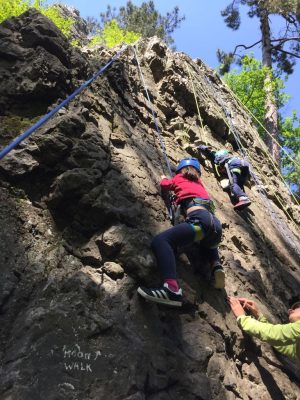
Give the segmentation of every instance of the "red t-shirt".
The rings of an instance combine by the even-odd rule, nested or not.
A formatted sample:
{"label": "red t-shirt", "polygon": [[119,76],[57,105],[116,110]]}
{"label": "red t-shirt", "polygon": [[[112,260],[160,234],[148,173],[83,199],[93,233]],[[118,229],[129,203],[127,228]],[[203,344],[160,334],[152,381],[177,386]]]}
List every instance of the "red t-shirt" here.
{"label": "red t-shirt", "polygon": [[210,199],[209,195],[205,189],[201,180],[197,182],[191,181],[186,178],[180,173],[174,176],[173,178],[169,179],[165,178],[161,180],[160,185],[163,192],[172,191],[175,193],[176,199],[176,203],[179,204],[183,200],[188,198],[199,197],[203,199]]}

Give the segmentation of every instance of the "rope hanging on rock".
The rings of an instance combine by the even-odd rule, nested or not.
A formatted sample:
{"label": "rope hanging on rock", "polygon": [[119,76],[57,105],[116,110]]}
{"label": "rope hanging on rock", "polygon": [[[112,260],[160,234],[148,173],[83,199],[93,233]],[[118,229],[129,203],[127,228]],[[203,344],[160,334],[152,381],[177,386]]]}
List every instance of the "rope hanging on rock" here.
{"label": "rope hanging on rock", "polygon": [[[170,176],[174,176],[171,169],[169,160],[166,152],[166,148],[165,143],[158,125],[154,110],[154,108],[150,98],[148,90],[143,74],[137,53],[135,46],[132,46],[137,64],[142,84],[143,84],[146,97],[148,101],[149,106],[151,110],[152,117],[155,125],[156,130],[156,134],[159,140],[161,148],[165,161],[166,167]],[[174,225],[176,220],[176,207],[174,201],[174,197],[169,194],[163,197],[171,223]]]}
{"label": "rope hanging on rock", "polygon": [[[236,96],[228,86],[227,84],[226,87],[228,90],[246,110],[252,117],[261,127],[270,138],[276,143],[289,159],[295,166],[300,167],[300,164],[295,161],[289,154],[271,134],[265,127],[256,117],[250,110],[247,106],[242,103],[240,99]],[[221,82],[224,84],[224,81]]]}
{"label": "rope hanging on rock", "polygon": [[[256,129],[253,129],[253,132],[260,143],[264,152],[265,153],[275,169],[277,171],[286,187],[293,198],[295,200],[296,204],[300,206],[300,204],[296,197],[300,198],[297,194],[293,193],[284,178],[279,168],[275,163],[273,158],[269,152],[265,144],[262,140],[259,134]],[[249,109],[246,105],[244,105],[241,101],[229,87],[222,81],[223,83],[231,94],[234,97],[238,104],[246,110],[266,132],[267,134],[271,136],[271,135],[261,123]],[[293,162],[295,166],[300,166],[298,163],[293,160],[282,146],[276,141],[275,141],[279,146],[283,152],[285,152],[290,160],[291,161]]]}
{"label": "rope hanging on rock", "polygon": [[39,128],[43,125],[54,115],[63,107],[65,106],[79,94],[94,81],[97,77],[103,73],[105,69],[111,65],[115,60],[119,58],[124,51],[129,47],[126,45],[121,48],[121,50],[116,54],[102,67],[88,80],[85,82],[70,95],[58,105],[48,113],[22,134],[20,135],[8,145],[0,151],[0,161],[4,157],[19,144],[33,133]]}
{"label": "rope hanging on rock", "polygon": [[[192,77],[190,68],[187,62],[185,62],[185,64],[187,68],[189,76],[189,78],[192,84],[192,87],[195,101],[198,114],[198,117],[200,124],[202,132],[204,135],[204,141],[206,145],[208,144],[207,141],[207,137],[206,132],[203,125],[203,121],[201,116],[199,107],[198,103],[198,99],[196,93],[193,79]],[[202,140],[202,135],[201,133],[200,139]]]}
{"label": "rope hanging on rock", "polygon": [[[255,183],[258,188],[258,192],[264,205],[270,216],[276,223],[276,227],[278,227],[283,237],[288,240],[292,248],[300,255],[300,249],[297,244],[294,237],[291,237],[290,233],[294,236],[290,229],[288,228],[286,224],[282,222],[276,211],[268,198],[267,194],[259,177],[250,169],[250,173]],[[244,157],[250,161],[250,157],[248,157],[247,152],[242,143],[238,133],[233,123],[230,115],[226,108],[222,99],[219,95],[218,98],[220,100],[221,106],[225,114],[228,119],[233,135],[240,152]],[[211,87],[214,92],[216,97],[215,89],[210,81],[206,78]]]}
{"label": "rope hanging on rock", "polygon": [[151,110],[152,117],[155,125],[157,137],[158,137],[163,155],[165,160],[166,165],[169,175],[172,176],[173,174],[171,169],[169,160],[166,152],[166,148],[165,143],[158,125],[157,120],[155,114],[153,105],[150,99],[149,93],[143,74],[139,60],[136,50],[135,46],[132,46],[136,60],[141,80],[144,87],[144,89],[149,106]]}

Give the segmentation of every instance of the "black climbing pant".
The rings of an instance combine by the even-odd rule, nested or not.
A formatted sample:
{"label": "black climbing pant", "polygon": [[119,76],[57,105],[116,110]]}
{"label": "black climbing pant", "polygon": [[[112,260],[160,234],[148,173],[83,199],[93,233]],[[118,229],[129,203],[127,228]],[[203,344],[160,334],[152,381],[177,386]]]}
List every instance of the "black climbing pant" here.
{"label": "black climbing pant", "polygon": [[203,234],[200,243],[201,254],[204,252],[212,267],[220,263],[220,261],[217,247],[221,240],[222,232],[222,227],[220,221],[212,214],[208,211],[203,209],[191,212],[185,222],[179,224],[159,234],[153,238],[151,246],[155,254],[158,266],[162,273],[164,279],[176,279],[176,256],[177,248],[185,246],[194,243],[196,236],[196,230],[193,225],[194,224],[199,226]]}

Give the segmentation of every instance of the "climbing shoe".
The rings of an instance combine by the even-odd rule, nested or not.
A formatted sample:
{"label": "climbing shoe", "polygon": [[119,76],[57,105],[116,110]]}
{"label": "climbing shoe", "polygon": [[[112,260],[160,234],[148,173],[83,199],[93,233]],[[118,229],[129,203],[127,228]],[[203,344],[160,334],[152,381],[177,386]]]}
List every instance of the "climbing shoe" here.
{"label": "climbing shoe", "polygon": [[213,269],[212,283],[215,289],[221,289],[225,288],[225,273],[222,267],[223,266],[218,266]]}
{"label": "climbing shoe", "polygon": [[147,300],[157,303],[163,304],[171,306],[181,307],[182,305],[182,289],[180,289],[176,292],[171,291],[169,288],[167,283],[166,283],[160,288],[151,288],[139,287],[137,291],[139,294]]}
{"label": "climbing shoe", "polygon": [[236,210],[241,210],[247,207],[251,204],[251,202],[248,197],[244,196],[242,196],[240,197],[239,198],[238,204],[237,202],[234,206],[235,211]]}

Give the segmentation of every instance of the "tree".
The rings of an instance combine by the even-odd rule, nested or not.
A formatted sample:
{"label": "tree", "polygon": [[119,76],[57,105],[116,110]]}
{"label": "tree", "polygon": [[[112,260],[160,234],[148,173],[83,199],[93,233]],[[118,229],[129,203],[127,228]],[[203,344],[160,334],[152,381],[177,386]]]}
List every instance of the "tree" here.
{"label": "tree", "polygon": [[[249,8],[248,14],[250,18],[258,17],[260,22],[261,39],[250,45],[238,44],[232,53],[227,54],[219,50],[217,53],[220,61],[223,62],[223,71],[228,72],[231,63],[241,48],[245,50],[252,48],[261,43],[262,53],[262,65],[268,68],[268,72],[265,78],[264,84],[266,96],[265,99],[265,107],[266,113],[264,122],[266,128],[270,133],[272,138],[278,141],[279,137],[278,124],[278,112],[276,104],[276,99],[272,87],[272,83],[274,76],[272,69],[273,63],[277,63],[277,65],[280,70],[289,74],[293,72],[293,67],[297,58],[300,58],[300,40],[299,6],[297,0],[232,0],[230,4],[221,12],[227,26],[234,30],[238,29],[241,23],[239,5],[247,5]],[[280,15],[284,23],[282,34],[275,38],[271,32],[269,19],[271,15]],[[270,152],[276,161],[280,166],[280,153],[279,148],[274,140],[268,138],[267,142]]]}
{"label": "tree", "polygon": [[[263,66],[261,61],[255,59],[253,55],[244,55],[240,61],[240,68],[235,68],[231,71],[226,73],[223,78],[228,85],[239,98],[244,105],[251,111],[260,122],[263,125],[266,112],[266,100],[267,94],[265,90],[265,82],[266,78],[270,72],[268,67]],[[289,98],[283,91],[284,89],[284,80],[276,76],[271,83],[271,89],[274,94],[276,107],[279,109],[285,105]],[[267,136],[265,130],[257,123],[257,128],[262,138],[266,141]]]}
{"label": "tree", "polygon": [[123,42],[128,44],[136,42],[140,37],[140,35],[134,32],[124,30],[119,28],[117,21],[113,19],[113,20],[106,22],[104,27],[100,34],[96,34],[90,41],[90,46],[97,44],[104,44],[110,48],[115,46],[118,44]]}
{"label": "tree", "polygon": [[[150,37],[155,35],[161,38],[168,44],[173,44],[174,42],[171,35],[180,25],[180,23],[186,18],[179,15],[179,8],[175,7],[172,11],[167,13],[166,16],[162,16],[156,9],[153,1],[144,2],[139,6],[134,5],[131,1],[127,1],[126,6],[120,7],[118,11],[109,5],[108,4],[106,12],[100,14],[101,21],[100,25],[101,27],[105,26],[105,23],[112,20],[116,20],[120,28],[126,31],[138,33],[141,37]],[[97,25],[97,21],[90,21],[94,23],[90,25],[93,30]]]}
{"label": "tree", "polygon": [[[240,62],[241,66],[240,71],[237,67],[224,75],[223,79],[233,91],[241,101],[251,112],[262,125],[264,122],[266,102],[265,79],[269,72],[267,67],[263,67],[261,62],[252,56],[246,55],[242,57]],[[280,133],[279,138],[279,142],[286,151],[281,151],[280,155],[282,162],[282,170],[286,180],[291,186],[294,192],[300,194],[300,121],[294,110],[290,117],[283,118],[279,110],[287,103],[289,96],[284,93],[285,86],[282,78],[278,77],[272,81],[272,89],[275,98],[279,119],[278,123]],[[257,128],[263,139],[266,139],[266,133],[259,123],[257,123]],[[291,159],[297,162],[294,163]]]}
{"label": "tree", "polygon": [[67,38],[70,35],[72,26],[74,22],[72,18],[66,18],[62,16],[58,8],[54,5],[48,6],[46,0],[9,0],[11,1],[4,0],[0,0],[0,23],[9,18],[13,16],[18,16],[30,8],[34,8],[40,11],[44,15],[48,17],[61,31]]}

